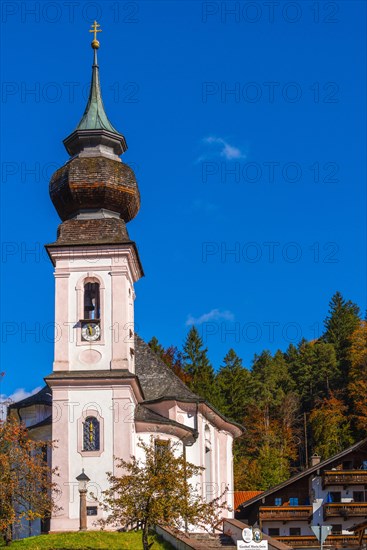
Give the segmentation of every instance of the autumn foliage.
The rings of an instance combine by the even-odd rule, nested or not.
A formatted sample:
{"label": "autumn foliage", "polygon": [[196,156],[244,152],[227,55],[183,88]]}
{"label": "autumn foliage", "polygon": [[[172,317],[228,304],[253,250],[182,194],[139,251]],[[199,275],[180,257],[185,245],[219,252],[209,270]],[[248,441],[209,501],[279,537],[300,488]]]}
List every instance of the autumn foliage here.
{"label": "autumn foliage", "polygon": [[50,516],[51,512],[55,507],[52,496],[54,497],[56,489],[51,481],[51,471],[45,460],[45,452],[50,443],[30,439],[27,429],[16,418],[10,417],[5,421],[0,421],[0,533],[8,545],[12,538],[12,529],[23,520],[32,520],[45,518]]}
{"label": "autumn foliage", "polygon": [[[176,357],[180,357],[180,372],[190,377],[186,381],[193,392],[204,398],[226,416],[244,426],[244,435],[234,443],[234,461],[235,489],[240,490],[266,490],[308,466],[309,458],[315,452],[325,459],[367,436],[367,322],[361,319],[359,307],[336,291],[329,304],[329,309],[324,322],[324,330],[320,337],[309,341],[304,339],[272,354],[268,349],[254,356],[250,369],[245,367],[234,349],[229,349],[221,364],[214,367],[209,361],[207,348],[200,334],[200,327],[191,327],[180,354],[176,347]],[[173,369],[173,361],[168,360],[169,354],[156,339],[152,339],[152,348],[165,358],[168,365]]]}
{"label": "autumn foliage", "polygon": [[[107,474],[111,487],[103,493],[103,500],[102,504],[105,510],[109,514],[107,519],[101,521],[102,528],[110,524],[117,528],[129,529],[139,526],[142,530],[142,541],[144,550],[148,550],[152,544],[148,541],[149,532],[155,525],[159,525],[182,529],[189,525],[193,525],[212,531],[220,522],[220,511],[227,507],[224,501],[224,494],[219,494],[208,502],[202,495],[200,481],[203,468],[198,467],[191,463],[186,461],[181,449],[174,444],[154,446],[153,437],[148,445],[141,441],[138,445],[142,451],[143,459],[139,459],[134,456],[128,461],[117,459],[117,466],[120,470],[120,475]],[[197,487],[193,482],[193,477],[199,482]]]}

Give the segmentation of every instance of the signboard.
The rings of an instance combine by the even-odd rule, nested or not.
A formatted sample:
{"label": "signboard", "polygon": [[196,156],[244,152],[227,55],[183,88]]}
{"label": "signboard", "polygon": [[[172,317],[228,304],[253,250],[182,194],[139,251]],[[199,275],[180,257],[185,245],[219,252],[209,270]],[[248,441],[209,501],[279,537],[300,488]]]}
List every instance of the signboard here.
{"label": "signboard", "polygon": [[243,541],[237,541],[237,550],[268,550],[268,541],[263,539],[263,535],[260,529],[256,528],[243,528],[242,535]]}
{"label": "signboard", "polygon": [[263,540],[259,543],[252,541],[249,543],[247,543],[243,541],[237,541],[237,550],[268,550],[268,542],[267,540]]}

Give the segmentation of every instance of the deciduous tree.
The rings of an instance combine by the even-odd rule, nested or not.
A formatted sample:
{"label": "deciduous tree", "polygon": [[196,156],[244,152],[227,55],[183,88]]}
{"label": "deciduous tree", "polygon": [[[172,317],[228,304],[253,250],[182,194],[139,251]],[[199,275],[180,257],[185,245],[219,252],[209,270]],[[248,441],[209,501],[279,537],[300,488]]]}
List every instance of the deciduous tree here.
{"label": "deciduous tree", "polygon": [[36,519],[50,516],[52,510],[56,508],[53,498],[56,494],[56,486],[50,481],[52,473],[45,460],[44,453],[49,443],[31,440],[24,425],[11,416],[5,421],[0,421],[0,532],[7,544],[11,543],[13,526],[20,523],[23,519],[32,521]]}
{"label": "deciduous tree", "polygon": [[367,321],[362,321],[358,327],[353,333],[350,339],[350,347],[348,353],[348,359],[350,364],[349,373],[349,377],[348,392],[351,403],[352,414],[355,426],[358,432],[359,437],[367,437]]}
{"label": "deciduous tree", "polygon": [[110,488],[103,492],[103,507],[109,514],[106,520],[101,521],[102,527],[111,524],[117,526],[140,525],[142,529],[142,544],[144,550],[149,550],[151,545],[148,539],[150,529],[159,524],[183,529],[185,525],[194,525],[211,531],[220,520],[220,511],[228,506],[223,501],[224,495],[220,495],[210,502],[206,502],[197,489],[190,483],[190,479],[201,474],[202,469],[187,461],[177,446],[159,445],[159,452],[155,451],[152,437],[150,445],[141,441],[138,445],[144,453],[144,457],[141,461],[132,455],[131,461],[117,459],[117,465],[121,470],[121,476],[107,474],[110,484]]}
{"label": "deciduous tree", "polygon": [[310,421],[313,439],[313,448],[315,452],[325,459],[338,453],[353,443],[350,427],[350,423],[346,414],[347,408],[343,401],[331,393],[330,397],[322,399],[315,407],[310,414]]}

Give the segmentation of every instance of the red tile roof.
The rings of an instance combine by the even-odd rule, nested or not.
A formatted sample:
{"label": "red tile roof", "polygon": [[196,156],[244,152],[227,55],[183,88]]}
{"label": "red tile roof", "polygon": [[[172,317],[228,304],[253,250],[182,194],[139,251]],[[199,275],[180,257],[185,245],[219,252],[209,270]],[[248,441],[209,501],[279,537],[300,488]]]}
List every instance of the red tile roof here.
{"label": "red tile roof", "polygon": [[235,491],[234,494],[234,508],[236,511],[240,504],[253,498],[257,496],[263,492],[264,491]]}

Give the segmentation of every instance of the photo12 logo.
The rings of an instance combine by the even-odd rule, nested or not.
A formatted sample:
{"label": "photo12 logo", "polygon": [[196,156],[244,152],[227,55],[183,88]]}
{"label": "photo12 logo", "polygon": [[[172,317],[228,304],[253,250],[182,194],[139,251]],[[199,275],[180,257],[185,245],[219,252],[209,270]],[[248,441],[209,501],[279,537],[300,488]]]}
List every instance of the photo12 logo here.
{"label": "photo12 logo", "polygon": [[242,540],[237,540],[237,550],[268,550],[268,541],[263,539],[263,534],[259,528],[246,527],[242,531]]}

